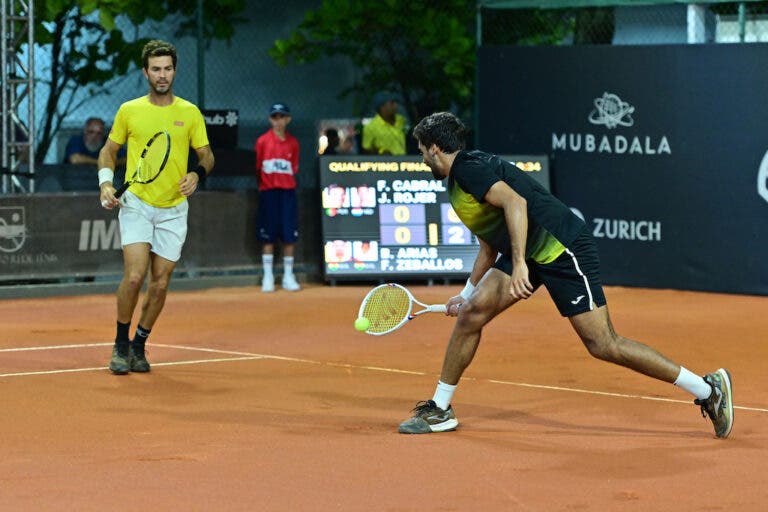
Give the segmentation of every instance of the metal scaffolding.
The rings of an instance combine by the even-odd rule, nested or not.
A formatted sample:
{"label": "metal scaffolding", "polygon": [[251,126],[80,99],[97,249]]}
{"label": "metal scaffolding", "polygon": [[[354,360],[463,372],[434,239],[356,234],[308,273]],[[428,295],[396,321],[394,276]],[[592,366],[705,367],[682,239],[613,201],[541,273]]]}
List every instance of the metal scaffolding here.
{"label": "metal scaffolding", "polygon": [[[1,59],[0,81],[2,85],[2,136],[1,161],[2,193],[33,193],[35,188],[34,168],[34,0],[2,0],[0,19]],[[27,116],[21,115],[22,105],[26,99]]]}

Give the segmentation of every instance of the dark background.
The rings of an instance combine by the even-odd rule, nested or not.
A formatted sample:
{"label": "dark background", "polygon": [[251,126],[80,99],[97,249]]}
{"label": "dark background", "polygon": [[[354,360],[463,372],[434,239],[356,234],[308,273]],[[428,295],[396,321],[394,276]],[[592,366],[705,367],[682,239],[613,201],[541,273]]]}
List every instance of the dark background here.
{"label": "dark background", "polygon": [[[768,294],[768,204],[757,192],[758,169],[768,146],[768,118],[763,113],[768,100],[768,44],[740,45],[533,47],[484,48],[480,52],[480,147],[489,151],[540,153],[550,155],[553,191],[568,205],[579,210],[593,230],[602,219],[661,222],[660,241],[597,238],[605,284],[762,294]],[[655,150],[663,136],[668,140],[672,153],[645,154],[583,151],[585,134],[594,134],[597,144],[605,135],[612,142],[618,134],[630,141],[635,137]],[[588,122],[596,101],[608,91],[633,107],[633,125],[610,128]],[[582,151],[561,150],[553,147],[553,134],[582,134]]]}

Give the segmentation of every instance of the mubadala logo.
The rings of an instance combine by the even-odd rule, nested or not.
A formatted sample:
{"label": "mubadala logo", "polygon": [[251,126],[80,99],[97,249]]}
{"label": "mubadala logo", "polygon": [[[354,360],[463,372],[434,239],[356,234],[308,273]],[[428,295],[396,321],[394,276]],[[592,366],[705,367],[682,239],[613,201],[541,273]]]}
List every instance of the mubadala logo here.
{"label": "mubadala logo", "polygon": [[633,125],[634,121],[631,115],[636,109],[628,103],[622,100],[616,94],[604,92],[603,96],[594,100],[595,109],[589,114],[588,121],[593,124],[604,125],[611,130],[619,125],[628,127]]}
{"label": "mubadala logo", "polygon": [[[597,135],[590,133],[556,133],[552,132],[552,150],[594,153],[654,155],[659,154],[671,154],[671,146],[666,136],[656,137],[648,135]],[[609,129],[614,129],[618,127],[631,127],[635,124],[632,115],[635,111],[635,107],[620,98],[617,94],[604,92],[602,97],[596,98],[593,102],[595,107],[587,117],[588,123],[604,126]]]}
{"label": "mubadala logo", "polygon": [[0,207],[0,252],[11,253],[18,251],[24,244],[26,237],[25,210],[23,206],[18,207]]}

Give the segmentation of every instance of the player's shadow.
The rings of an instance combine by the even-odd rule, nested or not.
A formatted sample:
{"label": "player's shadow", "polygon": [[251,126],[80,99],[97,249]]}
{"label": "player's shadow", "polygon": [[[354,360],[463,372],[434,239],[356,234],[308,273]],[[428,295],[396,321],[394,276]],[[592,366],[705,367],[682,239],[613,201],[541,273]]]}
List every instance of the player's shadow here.
{"label": "player's shadow", "polygon": [[[465,425],[471,422],[473,430],[480,432],[498,432],[503,431],[514,432],[519,431],[520,425],[536,426],[549,434],[561,434],[565,435],[576,434],[580,436],[600,436],[607,435],[665,437],[711,437],[711,424],[702,421],[702,431],[669,430],[653,429],[650,424],[648,428],[638,427],[627,427],[594,423],[585,423],[569,422],[532,414],[519,410],[492,408],[482,405],[463,405],[461,419]],[[509,428],[498,429],[498,420],[509,424]],[[487,419],[494,422],[493,428],[482,425]],[[574,415],[584,418],[575,408]],[[698,414],[698,410],[691,412]]]}

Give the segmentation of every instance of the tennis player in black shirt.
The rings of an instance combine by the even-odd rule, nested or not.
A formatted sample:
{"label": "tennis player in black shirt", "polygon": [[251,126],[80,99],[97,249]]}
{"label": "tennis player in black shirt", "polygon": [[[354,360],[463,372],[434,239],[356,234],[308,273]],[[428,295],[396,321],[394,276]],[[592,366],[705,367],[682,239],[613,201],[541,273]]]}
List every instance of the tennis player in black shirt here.
{"label": "tennis player in black shirt", "polygon": [[702,377],[691,372],[647,345],[623,337],[616,333],[611,323],[601,283],[596,245],[584,222],[565,205],[515,165],[489,153],[464,150],[466,128],[452,113],[440,112],[424,118],[413,130],[424,160],[438,180],[447,178],[451,205],[460,219],[478,237],[480,248],[465,288],[447,302],[448,314],[458,317],[445,354],[441,375],[432,399],[418,403],[411,417],[400,425],[399,432],[416,434],[454,430],[459,423],[450,404],[459,379],[471,362],[480,342],[482,328],[496,316],[520,300],[528,299],[541,285],[545,286],[562,316],[567,317],[591,355],[680,387],[695,396],[694,403],[713,421],[716,437],[725,438],[730,434],[733,422],[732,386],[729,372],[722,368]]}

